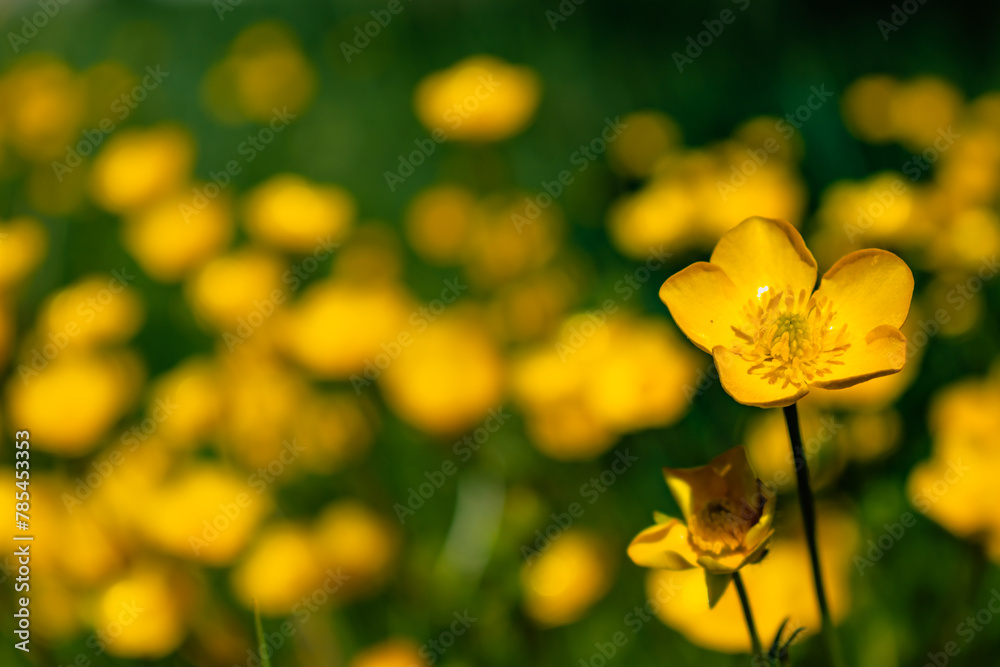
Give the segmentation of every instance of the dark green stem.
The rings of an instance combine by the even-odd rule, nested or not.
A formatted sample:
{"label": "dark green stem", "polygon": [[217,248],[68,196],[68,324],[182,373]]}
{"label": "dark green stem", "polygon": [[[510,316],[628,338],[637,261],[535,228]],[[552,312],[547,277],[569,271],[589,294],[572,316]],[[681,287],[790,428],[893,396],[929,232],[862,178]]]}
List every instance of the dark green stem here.
{"label": "dark green stem", "polygon": [[757,631],[750,604],[741,576],[737,570],[732,573],[732,579],[740,599],[748,630],[751,639],[753,652],[754,657],[761,656],[763,652],[762,646]]}
{"label": "dark green stem", "polygon": [[821,572],[817,543],[815,502],[811,487],[807,462],[803,447],[796,403],[783,408],[792,449],[797,481],[798,494],[802,517],[803,526],[811,561],[815,590],[822,621],[822,632],[826,639],[834,665],[842,665],[843,661],[840,647],[835,634],[829,610]]}

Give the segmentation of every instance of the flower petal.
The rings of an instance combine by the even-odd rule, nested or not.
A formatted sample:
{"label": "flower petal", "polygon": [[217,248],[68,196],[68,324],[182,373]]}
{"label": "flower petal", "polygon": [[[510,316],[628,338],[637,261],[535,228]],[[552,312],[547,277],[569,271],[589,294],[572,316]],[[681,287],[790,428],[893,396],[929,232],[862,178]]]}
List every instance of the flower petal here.
{"label": "flower petal", "polygon": [[877,249],[862,249],[844,256],[825,273],[815,297],[828,297],[836,313],[835,328],[847,324],[848,334],[857,338],[863,337],[876,327],[886,324],[898,329],[903,325],[908,313],[914,285],[912,273],[903,260],[888,251]]}
{"label": "flower petal", "polygon": [[765,288],[782,290],[790,288],[794,294],[804,289],[809,295],[815,287],[817,274],[817,264],[797,230],[789,223],[784,221],[753,217],[745,220],[724,234],[716,246],[711,257],[711,263],[720,267],[735,285],[742,300],[757,296]]}
{"label": "flower petal", "polygon": [[800,399],[808,393],[808,387],[783,386],[781,382],[771,382],[759,375],[750,374],[750,371],[754,364],[731,352],[722,346],[718,346],[713,349],[713,355],[723,389],[739,403],[765,408],[788,406]]}
{"label": "flower petal", "polygon": [[746,546],[753,551],[757,551],[769,535],[773,532],[772,527],[775,511],[777,497],[776,493],[772,493],[767,498],[760,518],[757,523],[748,531],[744,539]]}
{"label": "flower petal", "polygon": [[739,322],[741,305],[748,297],[740,296],[733,282],[719,266],[708,262],[696,262],[667,279],[660,288],[659,296],[668,309],[677,325],[696,346],[708,353],[717,345],[731,345],[736,337],[731,326]]}
{"label": "flower petal", "polygon": [[697,557],[688,543],[688,532],[686,526],[676,518],[669,522],[652,526],[645,529],[636,536],[628,548],[628,555],[636,564],[645,567],[674,570],[683,570],[695,567]]}
{"label": "flower petal", "polygon": [[822,379],[813,381],[812,386],[828,389],[842,389],[875,378],[899,372],[905,364],[907,356],[906,338],[898,329],[890,325],[883,325],[872,329],[864,339],[854,339],[845,353],[837,359],[844,365],[831,366],[832,374],[824,375]]}
{"label": "flower petal", "polygon": [[742,567],[746,558],[746,554],[736,552],[723,556],[714,557],[708,556],[702,556],[697,559],[697,563],[708,572],[712,574],[730,574]]}
{"label": "flower petal", "polygon": [[764,533],[757,545],[744,559],[743,563],[740,566],[741,568],[746,565],[756,564],[763,559],[767,552],[768,544],[775,531],[773,529]]}

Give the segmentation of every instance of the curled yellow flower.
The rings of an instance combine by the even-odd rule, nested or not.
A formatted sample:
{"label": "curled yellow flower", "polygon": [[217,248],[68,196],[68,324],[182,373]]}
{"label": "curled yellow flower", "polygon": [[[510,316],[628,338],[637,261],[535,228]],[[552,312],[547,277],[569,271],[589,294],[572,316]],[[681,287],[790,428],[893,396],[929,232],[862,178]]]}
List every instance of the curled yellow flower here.
{"label": "curled yellow flower", "polygon": [[738,402],[761,407],[783,407],[795,403],[813,387],[840,389],[902,370],[906,357],[906,339],[899,330],[907,316],[913,289],[913,274],[898,256],[880,249],[863,249],[844,256],[828,270],[814,293],[818,265],[796,229],[787,222],[756,217],[745,220],[722,236],[708,262],[697,262],[670,277],[660,289],[660,296],[681,329],[701,349],[712,354],[724,389]]}
{"label": "curled yellow flower", "polygon": [[705,569],[711,607],[722,596],[733,573],[745,565],[757,563],[764,557],[768,541],[773,533],[772,527],[776,497],[773,493],[766,497],[761,484],[751,466],[745,448],[740,445],[718,456],[705,466],[687,469],[664,469],[667,484],[680,507],[683,519],[671,518],[657,513],[657,523],[639,533],[628,547],[628,555],[637,565],[658,569],[683,570],[699,567]]}

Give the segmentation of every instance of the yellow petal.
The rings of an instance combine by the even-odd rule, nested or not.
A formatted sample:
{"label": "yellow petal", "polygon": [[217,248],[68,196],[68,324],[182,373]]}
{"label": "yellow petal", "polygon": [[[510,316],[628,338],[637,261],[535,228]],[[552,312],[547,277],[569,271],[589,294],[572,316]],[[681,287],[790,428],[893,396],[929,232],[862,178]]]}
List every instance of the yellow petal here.
{"label": "yellow petal", "polygon": [[847,325],[849,335],[856,338],[863,337],[874,328],[884,324],[897,328],[901,327],[907,316],[914,285],[912,273],[904,261],[892,253],[878,249],[865,249],[850,253],[842,258],[825,273],[815,297],[825,297],[829,299],[836,313],[835,328]]}
{"label": "yellow petal", "polygon": [[677,325],[694,344],[709,354],[716,345],[730,346],[736,339],[732,326],[739,321],[741,305],[748,297],[740,297],[734,283],[719,266],[708,262],[697,262],[670,277],[660,288],[659,296],[670,312]]}
{"label": "yellow petal", "polygon": [[772,527],[774,516],[777,496],[773,493],[765,502],[761,517],[758,521],[747,533],[744,539],[746,546],[755,552],[759,550],[769,535],[773,533]]}
{"label": "yellow petal", "polygon": [[708,572],[714,574],[726,574],[731,573],[739,569],[744,563],[746,556],[745,554],[736,552],[723,556],[718,557],[702,556],[697,559],[697,563]]}
{"label": "yellow petal", "polygon": [[754,364],[745,360],[721,346],[717,346],[713,351],[713,355],[723,389],[739,403],[765,408],[788,406],[800,399],[808,393],[808,388],[804,386],[800,388],[793,385],[784,386],[782,381],[771,382],[759,375],[751,374],[750,370]]}
{"label": "yellow petal", "polygon": [[645,567],[674,570],[683,570],[693,568],[697,558],[688,542],[688,534],[686,526],[676,518],[666,523],[655,525],[645,529],[634,538],[628,549],[628,555],[636,564]]}
{"label": "yellow petal", "polygon": [[700,506],[705,500],[727,496],[727,485],[716,469],[709,465],[685,469],[667,468],[663,469],[666,482],[680,508],[685,521],[689,521],[694,506]]}
{"label": "yellow petal", "polygon": [[730,497],[745,499],[749,502],[758,491],[757,477],[752,467],[745,447],[741,445],[729,449],[713,459],[708,465],[719,474],[723,481]]}
{"label": "yellow petal", "polygon": [[789,288],[796,294],[801,290],[811,293],[816,285],[817,265],[798,231],[788,222],[755,217],[745,220],[722,236],[711,256],[711,263],[720,267],[735,285],[742,299],[757,297],[762,288],[781,290]]}
{"label": "yellow petal", "polygon": [[854,339],[845,353],[837,359],[844,364],[831,366],[832,374],[824,375],[822,379],[813,381],[812,386],[828,389],[842,389],[875,378],[899,372],[905,364],[907,353],[905,336],[897,329],[890,325],[883,325],[873,329],[862,339]]}

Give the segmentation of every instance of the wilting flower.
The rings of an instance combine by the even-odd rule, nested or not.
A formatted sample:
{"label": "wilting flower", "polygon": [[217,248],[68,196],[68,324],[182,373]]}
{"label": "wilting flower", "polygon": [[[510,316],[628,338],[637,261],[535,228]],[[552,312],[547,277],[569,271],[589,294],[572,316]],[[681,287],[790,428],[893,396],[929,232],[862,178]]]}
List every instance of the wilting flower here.
{"label": "wilting flower", "polygon": [[705,570],[709,593],[709,603],[712,607],[725,591],[732,573],[747,565],[759,562],[765,556],[768,541],[773,533],[772,526],[776,496],[765,497],[763,486],[751,467],[745,448],[739,446],[719,455],[706,466],[687,469],[664,469],[666,481],[680,508],[683,519],[672,518],[656,513],[657,523],[638,534],[628,548],[629,557],[638,565],[657,569],[684,570],[701,566]]}
{"label": "wilting flower", "polygon": [[[772,638],[785,621],[787,628],[804,628],[800,638],[816,634],[822,625],[819,610],[812,595],[805,594],[813,585],[813,576],[805,537],[798,523],[783,523],[769,542],[767,559],[742,573],[742,578],[752,605],[756,624],[761,637]],[[707,592],[705,579],[694,569],[681,572],[662,570],[649,570],[647,578],[647,598],[662,603],[653,612],[666,625],[677,631],[694,644],[711,650],[732,653],[748,651],[751,647],[736,587],[729,587],[712,609],[706,604]],[[838,623],[851,612],[851,558],[857,554],[858,528],[855,517],[831,507],[819,506],[818,511],[818,547],[832,618]]]}
{"label": "wilting flower", "polygon": [[843,257],[824,275],[819,289],[814,292],[817,264],[796,229],[787,222],[754,217],[744,221],[722,236],[708,262],[697,262],[667,279],[659,293],[680,328],[699,348],[713,355],[723,388],[740,403],[762,407],[788,407],[807,394],[811,387],[839,389],[900,371],[906,361],[906,339],[899,329],[907,317],[913,289],[913,275],[900,257],[879,249],[858,250]]}

